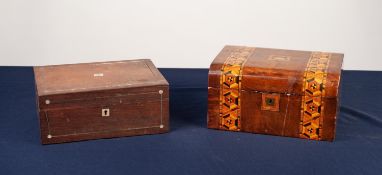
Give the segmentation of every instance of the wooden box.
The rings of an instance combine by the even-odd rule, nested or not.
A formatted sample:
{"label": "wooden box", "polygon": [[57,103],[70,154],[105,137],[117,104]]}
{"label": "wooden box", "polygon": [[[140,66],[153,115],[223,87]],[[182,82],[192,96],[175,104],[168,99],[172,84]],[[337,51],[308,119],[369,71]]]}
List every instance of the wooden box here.
{"label": "wooden box", "polygon": [[169,131],[169,92],[168,83],[149,59],[108,62],[34,67],[37,95],[38,112],[40,121],[41,137],[42,144],[58,143],[94,139],[151,134],[165,133]]}
{"label": "wooden box", "polygon": [[343,54],[320,52],[299,51],[261,48],[233,46],[226,46],[218,55],[210,66],[208,94],[208,127],[215,129],[256,133],[320,140],[332,141],[335,136],[336,119],[339,109],[339,88]]}

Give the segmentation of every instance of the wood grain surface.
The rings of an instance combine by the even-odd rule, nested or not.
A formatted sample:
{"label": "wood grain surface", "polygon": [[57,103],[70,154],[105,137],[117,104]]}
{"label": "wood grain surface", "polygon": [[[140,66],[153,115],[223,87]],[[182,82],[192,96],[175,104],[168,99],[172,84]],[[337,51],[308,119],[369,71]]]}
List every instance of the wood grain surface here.
{"label": "wood grain surface", "polygon": [[169,92],[168,83],[155,67],[150,60],[133,60],[131,61],[122,61],[99,63],[93,63],[36,67],[34,68],[37,91],[38,111],[40,119],[41,137],[42,144],[59,143],[95,139],[139,135],[164,133],[169,131]]}
{"label": "wood grain surface", "polygon": [[[325,140],[332,141],[335,136],[335,124],[339,106],[339,89],[343,54],[333,53],[303,51],[235,46],[226,46],[217,56],[210,66],[209,76],[208,99],[208,127],[213,129],[230,130],[225,123],[227,119],[222,111],[223,105],[232,107],[232,99],[239,102],[240,112],[234,115],[238,115],[240,126],[239,131],[246,132],[304,138],[318,140]],[[239,74],[233,75],[238,77],[237,83],[241,88],[239,93],[229,97],[230,102],[223,102],[221,97],[225,98],[227,93],[222,91],[225,85],[226,77],[232,76],[233,72],[228,72],[222,68],[227,64],[227,59],[231,59],[236,56],[246,48],[251,48],[251,53],[246,57],[246,61]],[[272,96],[272,94],[279,96],[275,104],[280,109],[265,107],[264,96]],[[309,95],[311,89],[306,89],[314,86],[315,90],[314,95]],[[316,76],[315,79],[307,80],[307,76]],[[305,112],[311,113],[308,121]],[[318,112],[314,113],[309,111],[318,108]],[[310,104],[312,98],[313,104],[319,104],[317,107]],[[320,56],[326,58],[315,58]],[[303,103],[306,103],[305,109]],[[310,66],[309,70],[306,69]]]}

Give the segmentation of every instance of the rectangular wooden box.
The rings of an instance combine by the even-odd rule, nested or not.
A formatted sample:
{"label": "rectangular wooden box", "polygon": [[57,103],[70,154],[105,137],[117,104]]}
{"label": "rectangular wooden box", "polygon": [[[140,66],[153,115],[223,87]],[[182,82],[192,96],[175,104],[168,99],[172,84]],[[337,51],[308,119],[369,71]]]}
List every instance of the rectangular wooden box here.
{"label": "rectangular wooden box", "polygon": [[323,140],[332,141],[335,136],[335,127],[339,109],[339,89],[343,54],[320,52],[299,51],[261,48],[233,46],[226,46],[218,55],[210,66],[208,94],[208,127],[214,129],[238,131],[303,138],[317,140]]}
{"label": "rectangular wooden box", "polygon": [[58,143],[94,139],[151,134],[164,133],[169,131],[169,84],[149,59],[138,60],[62,65],[34,67],[37,95],[38,112],[40,121],[41,137],[42,144]]}

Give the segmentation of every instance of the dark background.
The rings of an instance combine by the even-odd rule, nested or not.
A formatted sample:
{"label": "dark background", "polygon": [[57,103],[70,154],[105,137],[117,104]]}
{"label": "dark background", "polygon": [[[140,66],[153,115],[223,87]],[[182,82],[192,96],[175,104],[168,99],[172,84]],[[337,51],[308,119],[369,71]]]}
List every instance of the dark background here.
{"label": "dark background", "polygon": [[207,97],[207,69],[160,69],[170,84],[170,96],[171,132],[166,134],[97,140],[42,146],[39,139],[39,127],[35,101],[33,71],[31,67],[0,67],[0,174],[39,174],[89,174],[94,175],[103,174],[358,174],[381,174],[382,170],[382,92],[382,72],[362,71],[344,71],[342,78],[342,93],[340,113],[337,123],[336,142],[314,141],[292,138],[233,132],[229,132],[206,129]]}

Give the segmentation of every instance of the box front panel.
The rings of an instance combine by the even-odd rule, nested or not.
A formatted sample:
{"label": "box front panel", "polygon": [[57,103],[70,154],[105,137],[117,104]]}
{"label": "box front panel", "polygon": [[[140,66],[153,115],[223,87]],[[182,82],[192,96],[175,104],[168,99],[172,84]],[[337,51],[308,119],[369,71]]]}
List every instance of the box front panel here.
{"label": "box front panel", "polygon": [[[241,91],[241,127],[240,131],[245,132],[292,137],[301,138],[307,138],[305,137],[301,137],[301,125],[304,121],[301,121],[302,103],[302,96],[297,96],[282,94],[276,94],[262,93],[250,91]],[[335,136],[336,118],[338,114],[338,98],[324,98],[323,100],[325,105],[321,108],[325,108],[322,120],[322,127],[317,131],[320,135],[320,140],[333,141]],[[221,127],[221,123],[219,119],[221,117],[218,112],[219,110],[219,102],[217,94],[219,94],[219,89],[213,88],[209,88],[208,117],[208,128],[214,129],[229,130]],[[273,96],[279,96],[278,104],[274,103],[270,106],[277,105],[277,110],[270,108],[264,108],[268,96],[273,97]]]}
{"label": "box front panel", "polygon": [[[248,91],[242,91],[242,100],[241,98],[242,106],[242,131],[255,133],[275,135],[294,137],[299,137],[300,112],[301,100],[300,96],[296,96],[281,94],[275,94],[259,93]],[[274,97],[280,97],[278,99]],[[270,106],[270,108],[265,106]]]}
{"label": "box front panel", "polygon": [[93,105],[79,105],[77,100],[74,106],[68,103],[62,107],[57,107],[45,109],[40,111],[41,139],[44,144],[66,142],[101,138],[105,138],[147,134],[161,133],[169,131],[168,104],[168,89],[164,89],[156,92],[157,99],[150,98],[146,101],[143,94],[142,98],[126,96],[122,96],[106,99],[101,104]]}

